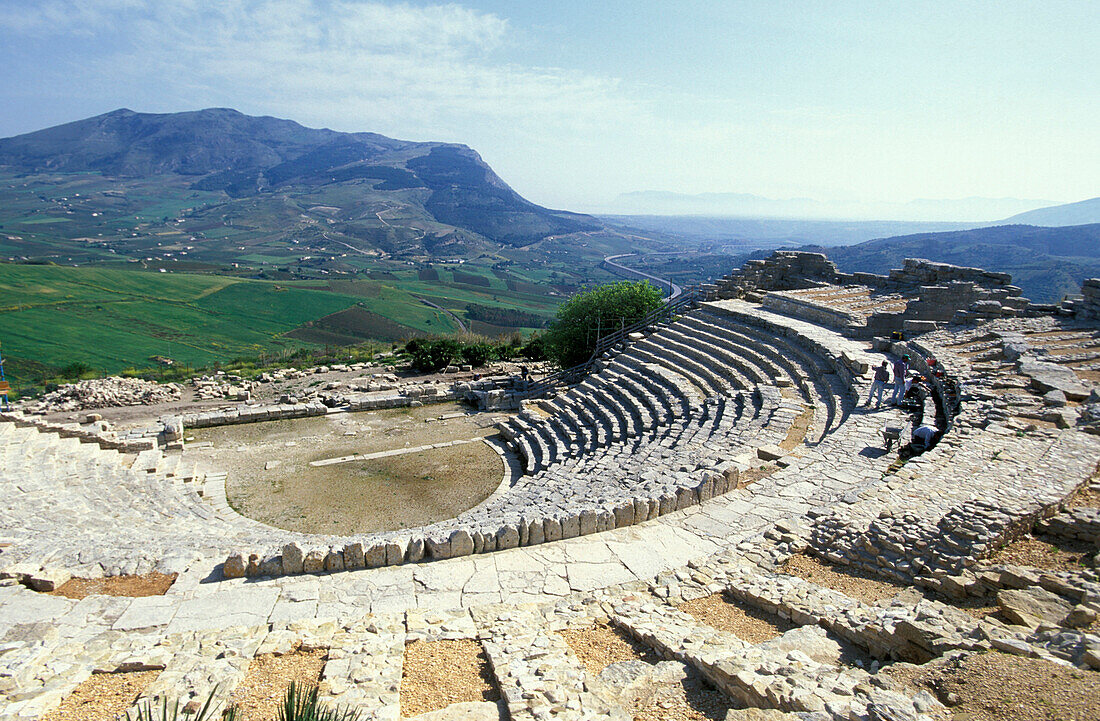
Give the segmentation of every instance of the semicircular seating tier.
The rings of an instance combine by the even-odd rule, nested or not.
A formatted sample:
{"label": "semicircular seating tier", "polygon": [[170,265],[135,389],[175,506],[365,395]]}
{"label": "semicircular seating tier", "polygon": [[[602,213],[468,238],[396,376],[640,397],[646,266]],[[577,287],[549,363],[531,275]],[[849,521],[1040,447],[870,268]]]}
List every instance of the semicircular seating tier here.
{"label": "semicircular seating tier", "polygon": [[[864,341],[739,300],[712,302],[648,333],[606,359],[584,382],[519,414],[502,428],[525,466],[505,489],[455,518],[417,529],[349,537],[300,534],[272,528],[237,515],[225,502],[223,475],[187,481],[194,473],[177,467],[178,457],[144,454],[137,459],[30,428],[0,423],[0,483],[5,499],[0,520],[4,560],[61,566],[84,575],[180,570],[197,559],[223,559],[236,574],[269,575],[401,564],[527,546],[648,522],[674,527],[698,524],[716,539],[766,526],[778,517],[810,520],[812,543],[824,553],[905,576],[967,565],[982,549],[958,540],[973,533],[989,543],[1064,496],[1080,479],[1093,437],[1036,433],[1023,439],[963,424],[930,453],[898,470],[880,446],[884,420],[901,420],[893,409],[875,415],[854,411],[869,387],[864,374],[876,360]],[[939,555],[919,554],[946,525],[961,535],[947,536]],[[1000,503],[996,514],[984,509],[991,498]],[[918,343],[901,347],[920,356]]]}

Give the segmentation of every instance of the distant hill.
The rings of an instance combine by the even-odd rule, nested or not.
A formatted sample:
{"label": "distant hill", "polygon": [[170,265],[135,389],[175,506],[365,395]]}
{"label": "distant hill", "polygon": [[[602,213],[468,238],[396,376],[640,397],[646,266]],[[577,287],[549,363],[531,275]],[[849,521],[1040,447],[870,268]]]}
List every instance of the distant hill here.
{"label": "distant hill", "polygon": [[815,249],[827,254],[841,270],[883,273],[900,266],[905,258],[918,258],[1011,273],[1015,283],[1024,289],[1024,294],[1036,302],[1057,302],[1065,295],[1079,292],[1081,280],[1088,277],[1100,277],[1100,223],[1076,226],[1051,228],[1022,225],[1006,225],[958,231],[919,234],[877,239],[850,246]]}
{"label": "distant hill", "polygon": [[[453,239],[454,230],[467,231],[497,243],[519,247],[553,235],[596,229],[600,223],[587,216],[546,209],[519,197],[473,150],[464,145],[400,141],[373,133],[349,133],[307,128],[289,120],[248,116],[231,109],[216,108],[168,114],[137,113],[126,109],[6,139],[0,139],[0,166],[11,172],[29,174],[99,173],[123,184],[150,178],[184,179],[192,190],[226,194],[227,199],[257,201],[278,199],[275,209],[300,200],[303,207],[321,204],[337,211],[322,219],[330,234],[341,233],[346,243],[357,248],[382,247],[387,252],[432,251],[434,244]],[[394,217],[373,216],[401,207],[401,215],[449,227],[398,223]],[[229,217],[255,213],[256,201],[227,208]],[[402,233],[390,232],[395,226],[412,230]],[[373,225],[355,222],[365,216]],[[360,202],[369,196],[367,209]]]}
{"label": "distant hill", "polygon": [[1015,215],[1005,220],[1005,224],[1025,224],[1051,227],[1081,225],[1087,224],[1100,223],[1100,197],[1082,201],[1037,209]]}
{"label": "distant hill", "polygon": [[906,202],[823,200],[802,197],[780,199],[740,193],[712,193],[688,194],[660,191],[636,191],[620,194],[605,210],[611,214],[633,215],[719,216],[766,219],[797,219],[807,221],[849,221],[858,220],[924,223],[964,223],[971,226],[996,221],[1006,215],[1051,205],[1056,201],[1034,199],[974,197],[951,199],[916,199]]}

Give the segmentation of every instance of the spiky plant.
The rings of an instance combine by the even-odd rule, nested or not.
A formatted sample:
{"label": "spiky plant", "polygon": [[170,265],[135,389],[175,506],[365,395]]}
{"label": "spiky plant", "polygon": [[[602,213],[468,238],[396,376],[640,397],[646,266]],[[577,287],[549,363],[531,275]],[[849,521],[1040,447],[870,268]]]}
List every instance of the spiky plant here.
{"label": "spiky plant", "polygon": [[[214,721],[214,712],[219,704],[216,702],[217,686],[210,693],[203,704],[197,712],[188,711],[185,705],[177,698],[170,703],[166,696],[160,697],[160,704],[156,704],[156,699],[145,699],[143,703],[137,706],[135,716],[131,716],[131,711],[126,711],[126,721]],[[223,721],[236,721],[238,707],[234,705],[228,705],[222,714]]]}
{"label": "spiky plant", "polygon": [[358,721],[360,717],[359,710],[340,707],[328,707],[322,704],[319,699],[319,690],[317,686],[301,685],[292,680],[287,690],[282,706],[279,710],[277,721]]}

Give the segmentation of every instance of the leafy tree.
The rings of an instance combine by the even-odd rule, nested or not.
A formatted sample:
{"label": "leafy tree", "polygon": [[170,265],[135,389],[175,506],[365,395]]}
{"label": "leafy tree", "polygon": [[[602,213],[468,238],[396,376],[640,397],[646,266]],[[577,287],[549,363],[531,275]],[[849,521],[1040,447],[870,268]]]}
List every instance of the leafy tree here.
{"label": "leafy tree", "polygon": [[561,367],[570,367],[586,361],[593,352],[599,337],[635,322],[662,305],[663,292],[646,281],[621,281],[576,294],[559,307],[555,318],[545,336],[548,353]]}
{"label": "leafy tree", "polygon": [[458,353],[461,360],[465,363],[475,367],[483,366],[489,361],[493,359],[497,356],[497,352],[493,345],[486,343],[476,343],[463,346]]}
{"label": "leafy tree", "polygon": [[448,338],[425,339],[415,338],[406,343],[405,350],[410,356],[413,367],[422,372],[433,372],[441,370],[452,364],[458,355],[461,345],[455,340]]}

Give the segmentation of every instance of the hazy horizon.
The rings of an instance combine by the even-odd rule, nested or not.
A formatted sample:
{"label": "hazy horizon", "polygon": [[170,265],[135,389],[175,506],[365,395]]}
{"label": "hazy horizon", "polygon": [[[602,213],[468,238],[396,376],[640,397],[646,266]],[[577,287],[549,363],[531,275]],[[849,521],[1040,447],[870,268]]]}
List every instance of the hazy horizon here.
{"label": "hazy horizon", "polygon": [[[1023,210],[1098,196],[1100,134],[1095,132],[1100,92],[1088,68],[1100,66],[1100,6],[1069,2],[956,3],[948,9],[855,2],[823,7],[747,2],[704,4],[625,3],[532,5],[486,0],[458,4],[294,0],[154,3],[148,0],[106,0],[92,4],[48,0],[32,5],[0,0],[1,59],[9,70],[0,80],[0,137],[19,134],[125,107],[142,112],[173,112],[218,106],[346,131],[371,131],[402,139],[459,142],[472,146],[516,190],[537,204],[586,212],[616,212],[620,196],[649,190],[677,194],[747,194],[778,202],[810,198],[824,217],[977,221],[1005,216],[975,216],[975,199],[1021,199]],[[950,202],[907,217],[906,204],[944,198]]]}

